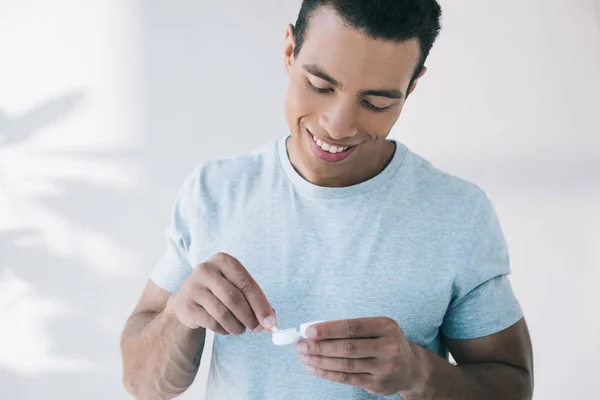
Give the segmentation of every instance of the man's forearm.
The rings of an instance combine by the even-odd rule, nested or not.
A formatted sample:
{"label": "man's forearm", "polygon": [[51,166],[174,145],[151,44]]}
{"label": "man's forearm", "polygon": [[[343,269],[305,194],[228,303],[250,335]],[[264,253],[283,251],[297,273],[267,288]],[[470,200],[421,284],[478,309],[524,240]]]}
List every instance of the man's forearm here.
{"label": "man's forearm", "polygon": [[169,315],[164,311],[158,314],[152,313],[143,313],[130,318],[123,334],[122,343],[124,383],[129,392],[137,398],[148,399],[168,399],[184,392],[192,383],[196,375],[204,345],[206,331],[202,328],[192,330],[182,325],[174,315]]}
{"label": "man's forearm", "polygon": [[418,360],[417,365],[418,384],[409,391],[399,393],[404,400],[474,400],[478,399],[495,400],[528,400],[532,398],[533,388],[533,379],[527,371],[518,367],[499,363],[479,363],[456,365],[451,364],[436,354],[416,345],[410,344]]}

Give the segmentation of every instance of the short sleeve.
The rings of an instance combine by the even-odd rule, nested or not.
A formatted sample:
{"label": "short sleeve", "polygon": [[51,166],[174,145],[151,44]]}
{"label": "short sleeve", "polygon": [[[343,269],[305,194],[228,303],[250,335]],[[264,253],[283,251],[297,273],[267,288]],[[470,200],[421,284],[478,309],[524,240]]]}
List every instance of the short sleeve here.
{"label": "short sleeve", "polygon": [[179,189],[176,196],[171,214],[170,220],[164,234],[167,244],[166,250],[156,265],[151,274],[150,279],[158,286],[171,293],[178,291],[180,287],[193,270],[188,260],[188,253],[191,240],[190,227],[190,202],[193,201],[192,191],[195,184],[196,173],[192,173],[186,179]]}
{"label": "short sleeve", "polygon": [[475,218],[470,255],[464,268],[456,274],[451,302],[444,319],[442,327],[442,332],[446,337],[454,339],[469,339],[487,336],[503,330],[517,322],[524,316],[519,303],[514,294],[508,276],[511,272],[507,245],[494,208],[487,196],[483,195]]}

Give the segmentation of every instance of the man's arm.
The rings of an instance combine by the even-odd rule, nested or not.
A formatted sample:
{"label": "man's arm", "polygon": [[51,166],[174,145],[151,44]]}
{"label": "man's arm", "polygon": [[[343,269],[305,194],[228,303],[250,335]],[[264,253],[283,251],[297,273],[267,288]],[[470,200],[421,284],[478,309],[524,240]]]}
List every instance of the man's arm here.
{"label": "man's arm", "polygon": [[373,394],[385,396],[399,393],[404,400],[522,400],[531,399],[533,388],[533,373],[531,343],[524,319],[503,331],[486,337],[466,340],[448,340],[448,346],[459,365],[452,365],[446,360],[407,340],[396,320],[384,317],[373,317],[317,323],[307,328],[305,334],[308,339],[301,339],[297,345],[300,359],[310,373],[328,380],[362,388]]}
{"label": "man's arm", "polygon": [[128,321],[122,334],[121,347],[123,358],[123,378],[125,387],[134,397],[142,399],[169,399],[184,392],[192,383],[196,375],[205,340],[206,331],[203,327],[194,330],[187,327],[180,322],[174,313],[169,310],[168,303],[171,294],[149,281],[136,307]]}
{"label": "man's arm", "polygon": [[430,399],[441,400],[466,400],[470,399],[503,400],[524,400],[532,398],[534,384],[532,347],[530,337],[525,320],[521,319],[518,323],[499,333],[481,338],[465,340],[447,339],[447,347],[459,365],[452,365],[432,352],[411,343],[418,365],[419,384],[408,391],[399,393],[404,400]]}
{"label": "man's arm", "polygon": [[170,294],[153,283],[149,282],[123,333],[122,344],[124,383],[129,392],[138,398],[149,399],[169,399],[183,393],[192,383],[196,375],[207,329],[221,335],[242,335],[247,329],[256,333],[263,329],[270,329],[276,325],[276,316],[262,289],[238,260],[226,253],[217,253],[207,261],[195,267],[175,293]]}

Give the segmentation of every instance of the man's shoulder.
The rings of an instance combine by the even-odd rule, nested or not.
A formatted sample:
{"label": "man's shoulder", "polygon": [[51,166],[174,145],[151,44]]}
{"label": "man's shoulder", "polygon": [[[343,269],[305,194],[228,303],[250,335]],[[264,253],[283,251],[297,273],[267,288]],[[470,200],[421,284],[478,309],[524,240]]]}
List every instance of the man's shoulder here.
{"label": "man's shoulder", "polygon": [[486,195],[484,190],[476,184],[463,178],[459,177],[436,166],[430,161],[416,153],[408,149],[405,164],[406,172],[405,176],[409,180],[413,195],[423,199],[428,199],[433,202],[440,203],[447,207],[452,205],[466,207],[476,206]]}
{"label": "man's shoulder", "polygon": [[220,198],[228,192],[236,192],[240,190],[249,189],[274,170],[277,154],[276,141],[266,143],[260,147],[248,152],[227,157],[215,158],[197,164],[188,179],[193,196],[211,197]]}
{"label": "man's shoulder", "polygon": [[239,177],[243,175],[254,175],[259,172],[266,166],[264,165],[272,162],[276,151],[276,142],[270,142],[262,146],[251,151],[226,157],[218,158],[214,158],[197,165],[197,172],[210,175],[212,174],[217,175],[221,178],[231,176],[232,178]]}

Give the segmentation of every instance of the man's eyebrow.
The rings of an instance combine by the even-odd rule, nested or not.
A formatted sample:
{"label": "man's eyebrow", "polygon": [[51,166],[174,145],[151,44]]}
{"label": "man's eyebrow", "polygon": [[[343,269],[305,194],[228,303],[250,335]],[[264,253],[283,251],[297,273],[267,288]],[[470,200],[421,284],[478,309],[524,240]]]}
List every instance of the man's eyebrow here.
{"label": "man's eyebrow", "polygon": [[[341,89],[343,86],[340,82],[324,71],[322,68],[315,64],[303,64],[303,69],[309,73],[330,83],[336,87]],[[361,91],[361,96],[371,96],[384,97],[394,99],[404,99],[404,94],[400,90],[394,89],[373,89]]]}
{"label": "man's eyebrow", "polygon": [[339,82],[324,71],[323,72],[322,68],[314,64],[305,64],[304,66],[303,64],[303,69],[307,71],[309,73],[330,83],[336,87],[341,88],[342,88],[342,86],[340,82]]}
{"label": "man's eyebrow", "polygon": [[362,97],[363,96],[371,96],[384,97],[394,99],[402,99],[404,98],[404,94],[399,90],[395,89],[384,89],[382,90],[366,90],[361,92]]}

